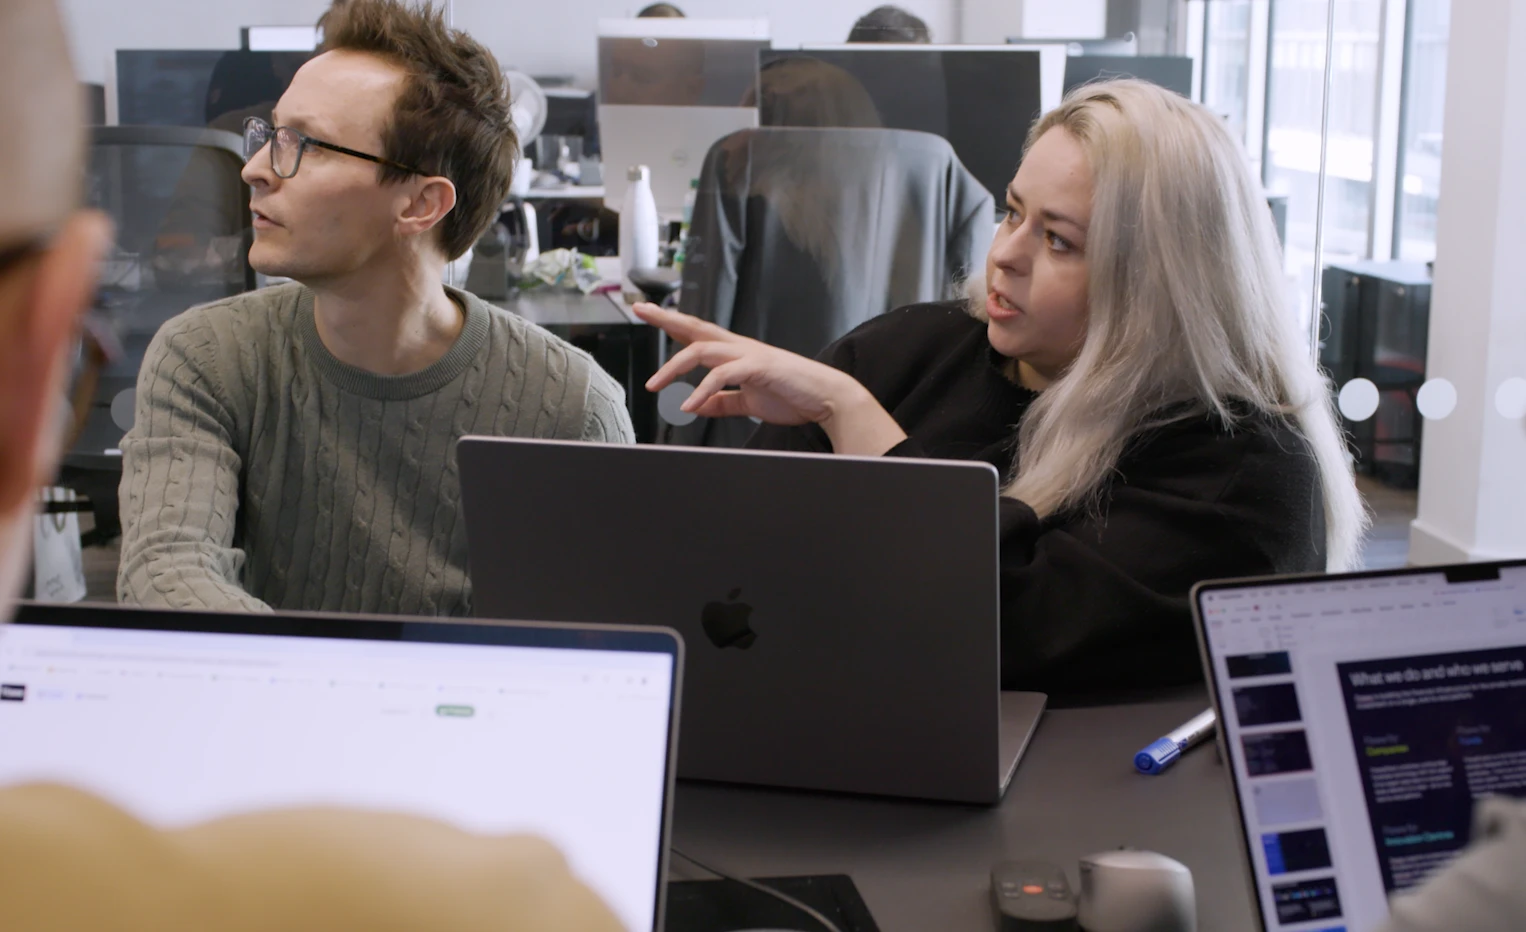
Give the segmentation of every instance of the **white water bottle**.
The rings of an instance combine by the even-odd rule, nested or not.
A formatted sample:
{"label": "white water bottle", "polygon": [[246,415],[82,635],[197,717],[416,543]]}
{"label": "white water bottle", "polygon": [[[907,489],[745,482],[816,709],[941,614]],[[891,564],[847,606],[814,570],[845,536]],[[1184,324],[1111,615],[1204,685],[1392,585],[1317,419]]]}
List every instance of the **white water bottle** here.
{"label": "white water bottle", "polygon": [[619,221],[619,256],[622,275],[627,278],[632,268],[655,268],[658,264],[658,218],[647,166],[641,165],[628,169],[628,184]]}

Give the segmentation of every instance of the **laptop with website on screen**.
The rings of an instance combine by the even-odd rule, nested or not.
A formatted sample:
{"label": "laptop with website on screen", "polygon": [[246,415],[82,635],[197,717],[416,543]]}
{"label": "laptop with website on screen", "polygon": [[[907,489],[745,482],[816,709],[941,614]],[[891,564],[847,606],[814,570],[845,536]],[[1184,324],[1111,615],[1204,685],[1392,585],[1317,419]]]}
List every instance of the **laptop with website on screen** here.
{"label": "laptop with website on screen", "polygon": [[172,828],[239,813],[277,808],[331,806],[412,813],[482,834],[533,833],[550,840],[631,931],[656,932],[662,925],[683,646],[672,630],[530,623],[463,623],[355,615],[244,615],[151,611],[105,606],[23,605],[14,623],[0,627],[0,786],[44,780],[71,785],[104,797],[151,824]]}
{"label": "laptop with website on screen", "polygon": [[1445,865],[1468,843],[1475,800],[1487,794],[1526,795],[1526,560],[1325,576],[1298,576],[1207,582],[1194,587],[1191,600],[1220,725],[1219,744],[1231,771],[1259,926],[1269,932],[1369,932],[1388,917],[1388,897],[1412,889]]}
{"label": "laptop with website on screen", "polygon": [[688,644],[684,732],[677,773],[684,778],[991,804],[1000,801],[1046,704],[1043,693],[1001,692],[998,599],[998,474],[986,463],[656,446],[466,437],[457,446],[473,590],[471,611],[483,617],[537,617],[672,626]]}

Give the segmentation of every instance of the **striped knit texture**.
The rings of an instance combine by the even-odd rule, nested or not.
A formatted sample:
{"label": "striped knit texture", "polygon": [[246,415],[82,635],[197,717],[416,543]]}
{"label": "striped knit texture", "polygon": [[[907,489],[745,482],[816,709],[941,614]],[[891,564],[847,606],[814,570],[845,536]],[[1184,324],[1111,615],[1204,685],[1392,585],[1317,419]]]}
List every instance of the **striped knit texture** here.
{"label": "striped knit texture", "polygon": [[430,368],[410,376],[382,377],[348,366],[330,355],[317,335],[311,291],[292,283],[195,308],[164,324],[148,350],[138,381],[135,425],[123,440],[124,474],[121,489],[123,536],[117,595],[123,603],[169,608],[253,611],[275,609],[461,616],[470,613],[467,549],[454,446],[463,434],[634,442],[622,389],[590,356],[521,318],[459,291],[450,293],[466,310],[466,325],[453,348]]}

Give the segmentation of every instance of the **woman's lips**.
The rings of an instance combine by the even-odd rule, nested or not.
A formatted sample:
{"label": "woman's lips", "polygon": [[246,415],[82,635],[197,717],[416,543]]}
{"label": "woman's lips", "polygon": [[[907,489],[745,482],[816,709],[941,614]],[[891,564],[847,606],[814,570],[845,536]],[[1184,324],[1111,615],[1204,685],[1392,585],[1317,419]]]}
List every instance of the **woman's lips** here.
{"label": "woman's lips", "polygon": [[990,319],[1000,321],[1014,319],[1023,313],[1002,296],[992,291],[988,296],[986,310]]}

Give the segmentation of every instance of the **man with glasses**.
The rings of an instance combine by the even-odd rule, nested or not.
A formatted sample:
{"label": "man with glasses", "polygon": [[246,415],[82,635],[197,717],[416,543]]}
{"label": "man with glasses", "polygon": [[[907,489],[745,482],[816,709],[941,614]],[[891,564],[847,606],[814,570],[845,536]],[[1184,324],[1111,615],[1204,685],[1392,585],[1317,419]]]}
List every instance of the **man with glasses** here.
{"label": "man with glasses", "polygon": [[[101,932],[269,929],[293,930],[398,929],[615,932],[619,923],[547,843],[527,837],[476,837],[448,826],[399,814],[323,811],[248,814],[171,831],[157,831],[96,797],[54,784],[0,788],[0,928],[12,932]],[[83,173],[83,101],[69,67],[65,36],[52,0],[0,1],[0,170],[12,186],[0,203],[0,625],[7,621],[22,573],[27,569],[38,487],[51,475],[63,438],[61,414],[68,349],[80,312],[92,299],[97,264],[110,239],[110,224],[97,213],[77,210]]]}
{"label": "man with glasses", "polygon": [[244,610],[289,609],[441,615],[468,614],[470,597],[454,442],[466,433],[620,442],[634,439],[621,388],[585,354],[519,318],[441,283],[443,269],[496,220],[517,155],[504,78],[490,51],[444,24],[440,13],[387,0],[353,0],[326,13],[324,49],[298,72],[269,120],[249,118],[243,130],[255,234],[249,261],[259,272],[295,281],[193,309],[164,325],[150,348],[139,378],[136,424],[123,441],[123,543],[117,590],[123,602],[165,607]]}

